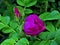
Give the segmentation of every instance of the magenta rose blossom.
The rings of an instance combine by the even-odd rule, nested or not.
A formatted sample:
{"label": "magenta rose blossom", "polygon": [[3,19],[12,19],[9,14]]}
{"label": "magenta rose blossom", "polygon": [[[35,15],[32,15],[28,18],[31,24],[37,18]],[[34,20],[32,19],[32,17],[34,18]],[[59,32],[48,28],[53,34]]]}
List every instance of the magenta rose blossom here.
{"label": "magenta rose blossom", "polygon": [[44,22],[35,14],[33,14],[29,15],[25,20],[24,25],[24,32],[28,35],[34,36],[45,30]]}
{"label": "magenta rose blossom", "polygon": [[14,7],[14,14],[18,17],[20,17],[20,13],[17,7]]}

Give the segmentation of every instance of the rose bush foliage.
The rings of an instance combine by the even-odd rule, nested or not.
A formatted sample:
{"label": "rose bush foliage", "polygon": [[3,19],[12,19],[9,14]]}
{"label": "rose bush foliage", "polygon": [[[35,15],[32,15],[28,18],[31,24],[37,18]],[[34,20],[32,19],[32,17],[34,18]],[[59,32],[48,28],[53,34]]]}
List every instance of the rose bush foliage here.
{"label": "rose bush foliage", "polygon": [[0,45],[60,45],[60,0],[0,0]]}

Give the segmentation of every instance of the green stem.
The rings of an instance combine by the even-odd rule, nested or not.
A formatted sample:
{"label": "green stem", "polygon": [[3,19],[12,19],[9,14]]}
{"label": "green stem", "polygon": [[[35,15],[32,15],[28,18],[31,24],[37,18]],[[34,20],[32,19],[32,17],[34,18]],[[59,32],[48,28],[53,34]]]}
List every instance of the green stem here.
{"label": "green stem", "polygon": [[57,28],[60,24],[60,20],[58,20],[56,24],[56,26]]}
{"label": "green stem", "polygon": [[5,37],[4,35],[0,34],[0,36]]}
{"label": "green stem", "polygon": [[35,36],[29,36],[32,41],[35,40],[39,40],[40,42],[40,38],[38,38]]}
{"label": "green stem", "polygon": [[48,4],[48,0],[46,0],[45,3],[45,12],[47,12]]}
{"label": "green stem", "polygon": [[[22,28],[24,27],[22,25],[24,24],[24,20],[25,12],[26,7],[24,7],[22,14],[22,21],[21,25],[19,20],[18,19],[18,24],[20,25],[18,25],[20,32],[21,34],[22,30],[22,29],[19,28]],[[21,26],[22,26],[22,27],[21,27]]]}
{"label": "green stem", "polygon": [[26,7],[24,7],[22,15],[22,19],[24,22],[25,11]]}

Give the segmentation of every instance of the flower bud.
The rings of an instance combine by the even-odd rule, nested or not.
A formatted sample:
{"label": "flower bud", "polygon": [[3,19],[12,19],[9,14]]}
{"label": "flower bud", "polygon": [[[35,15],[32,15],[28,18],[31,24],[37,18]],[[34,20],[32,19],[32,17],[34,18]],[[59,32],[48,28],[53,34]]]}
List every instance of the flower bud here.
{"label": "flower bud", "polygon": [[14,12],[15,16],[20,17],[21,14],[20,13],[17,7],[14,7]]}

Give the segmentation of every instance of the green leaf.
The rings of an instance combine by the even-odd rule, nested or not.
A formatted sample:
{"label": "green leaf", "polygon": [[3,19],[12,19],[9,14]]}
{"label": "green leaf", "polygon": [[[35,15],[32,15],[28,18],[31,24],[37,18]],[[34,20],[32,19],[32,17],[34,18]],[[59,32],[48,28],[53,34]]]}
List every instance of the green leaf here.
{"label": "green leaf", "polygon": [[45,21],[50,20],[59,20],[60,18],[60,13],[57,11],[55,10],[51,12],[49,15],[49,12],[47,16],[47,13],[44,13],[39,16],[41,19]]}
{"label": "green leaf", "polygon": [[49,32],[53,32],[56,31],[54,26],[51,22],[47,22],[46,24],[46,28]]}
{"label": "green leaf", "polygon": [[25,6],[24,2],[21,0],[17,0],[17,3],[22,6]]}
{"label": "green leaf", "polygon": [[11,39],[7,39],[2,42],[1,45],[14,45],[14,43],[16,43],[14,39],[10,38]]}
{"label": "green leaf", "polygon": [[15,29],[16,31],[20,36],[21,37],[25,36],[24,32],[23,31],[23,24],[25,23],[20,24],[22,25],[17,25],[19,26]]}
{"label": "green leaf", "polygon": [[18,27],[18,24],[16,22],[12,21],[11,21],[9,25],[10,25],[10,27],[14,29]]}
{"label": "green leaf", "polygon": [[10,17],[8,16],[4,16],[6,17],[2,17],[1,22],[3,22],[5,24],[9,24],[10,21]]}
{"label": "green leaf", "polygon": [[60,20],[58,20],[55,24],[55,26],[59,28],[60,26]]}
{"label": "green leaf", "polygon": [[45,40],[47,39],[47,36],[51,33],[49,32],[43,32],[39,34],[39,38]]}
{"label": "green leaf", "polygon": [[55,34],[57,33],[54,32],[43,32],[39,34],[39,38],[43,40],[46,40],[55,38]]}
{"label": "green leaf", "polygon": [[47,39],[54,39],[56,34],[56,32],[50,32],[47,37]]}
{"label": "green leaf", "polygon": [[60,29],[57,29],[56,32],[55,38],[56,42],[60,45]]}
{"label": "green leaf", "polygon": [[9,16],[11,20],[12,19],[16,19],[13,17],[15,16],[14,13],[13,9],[15,6],[15,4],[8,6],[7,10],[4,11],[3,16]]}
{"label": "green leaf", "polygon": [[51,12],[50,15],[56,15],[60,14],[59,11],[55,10]]}
{"label": "green leaf", "polygon": [[37,2],[37,0],[31,0],[30,3],[26,4],[26,7],[29,7],[35,5]]}
{"label": "green leaf", "polygon": [[25,5],[29,3],[31,1],[29,0],[25,0],[23,1]]}
{"label": "green leaf", "polygon": [[39,45],[50,45],[50,41],[48,40],[44,41],[41,41]]}
{"label": "green leaf", "polygon": [[0,30],[5,27],[7,26],[5,25],[4,24],[0,22]]}
{"label": "green leaf", "polygon": [[37,0],[27,0],[21,1],[23,0],[17,0],[17,3],[22,6],[29,7],[35,5],[37,2]]}
{"label": "green leaf", "polygon": [[56,38],[60,37],[60,29],[57,29],[56,32],[55,38],[56,36]]}
{"label": "green leaf", "polygon": [[18,29],[20,30],[20,34],[23,29],[24,22],[22,22],[22,24],[18,26],[17,30]]}
{"label": "green leaf", "polygon": [[21,13],[24,11],[22,7],[21,6],[17,6],[19,10],[20,14]]}
{"label": "green leaf", "polygon": [[10,33],[14,31],[12,28],[8,27],[5,28],[1,31],[4,33]]}
{"label": "green leaf", "polygon": [[51,45],[58,45],[56,41],[52,40],[50,44]]}
{"label": "green leaf", "polygon": [[32,44],[35,45],[39,45],[40,41],[36,41]]}
{"label": "green leaf", "polygon": [[20,31],[20,35],[21,37],[25,36],[24,31],[23,33],[23,28],[24,22],[18,27]]}
{"label": "green leaf", "polygon": [[18,41],[19,37],[20,37],[18,33],[17,32],[13,32],[9,34],[9,38],[11,38],[15,40],[16,41]]}
{"label": "green leaf", "polygon": [[33,13],[34,12],[30,9],[26,9],[25,12],[27,14]]}
{"label": "green leaf", "polygon": [[51,13],[48,12],[46,12],[42,14],[39,16],[42,20],[46,20],[44,19],[47,18],[47,16]]}
{"label": "green leaf", "polygon": [[27,39],[26,38],[22,38],[14,45],[29,45],[29,43]]}

